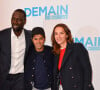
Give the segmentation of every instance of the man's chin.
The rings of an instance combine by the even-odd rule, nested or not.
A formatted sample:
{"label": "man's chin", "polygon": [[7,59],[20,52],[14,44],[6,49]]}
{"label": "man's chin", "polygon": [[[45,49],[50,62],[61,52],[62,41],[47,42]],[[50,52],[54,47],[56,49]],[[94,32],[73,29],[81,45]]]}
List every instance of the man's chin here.
{"label": "man's chin", "polygon": [[38,51],[39,50],[43,49],[43,47],[37,47]]}
{"label": "man's chin", "polygon": [[13,28],[14,32],[18,32],[22,31],[22,28]]}

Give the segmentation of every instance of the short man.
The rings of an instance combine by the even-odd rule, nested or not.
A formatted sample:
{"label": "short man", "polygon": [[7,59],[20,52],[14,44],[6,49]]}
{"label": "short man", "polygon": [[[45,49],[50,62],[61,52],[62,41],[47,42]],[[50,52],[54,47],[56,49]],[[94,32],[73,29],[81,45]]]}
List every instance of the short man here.
{"label": "short man", "polygon": [[21,9],[17,9],[17,11],[16,9],[12,15],[11,21],[12,27],[10,28],[8,28],[4,30],[0,31],[0,90],[24,90],[24,65],[25,61],[24,60],[27,54],[28,49],[31,44],[31,35],[30,31],[27,30],[23,28],[26,23],[26,16],[25,12]]}
{"label": "short man", "polygon": [[44,45],[45,39],[45,34],[44,29],[40,27],[37,27],[33,29],[32,32],[32,41],[34,46],[31,47],[29,51],[29,55],[27,59],[27,63],[25,67],[25,72],[26,86],[26,90],[51,90],[53,81],[53,57],[52,48],[49,46]]}

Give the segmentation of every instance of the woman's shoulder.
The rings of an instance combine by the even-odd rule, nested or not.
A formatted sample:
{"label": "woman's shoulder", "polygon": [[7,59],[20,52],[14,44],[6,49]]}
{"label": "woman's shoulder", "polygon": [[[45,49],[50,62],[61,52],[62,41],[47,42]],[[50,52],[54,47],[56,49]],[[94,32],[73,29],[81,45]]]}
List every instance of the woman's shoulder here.
{"label": "woman's shoulder", "polygon": [[71,46],[76,47],[83,47],[85,46],[81,43],[72,43]]}
{"label": "woman's shoulder", "polygon": [[73,43],[73,45],[76,49],[77,50],[84,52],[87,52],[87,49],[85,47],[82,43]]}

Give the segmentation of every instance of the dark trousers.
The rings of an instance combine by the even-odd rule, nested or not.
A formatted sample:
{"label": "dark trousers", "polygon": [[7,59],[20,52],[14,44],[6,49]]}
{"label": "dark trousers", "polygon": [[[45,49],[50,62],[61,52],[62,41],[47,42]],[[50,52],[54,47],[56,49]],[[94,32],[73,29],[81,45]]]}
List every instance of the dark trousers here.
{"label": "dark trousers", "polygon": [[20,74],[9,74],[7,77],[6,81],[3,86],[3,89],[1,90],[24,90],[24,74],[22,73],[18,73]]}

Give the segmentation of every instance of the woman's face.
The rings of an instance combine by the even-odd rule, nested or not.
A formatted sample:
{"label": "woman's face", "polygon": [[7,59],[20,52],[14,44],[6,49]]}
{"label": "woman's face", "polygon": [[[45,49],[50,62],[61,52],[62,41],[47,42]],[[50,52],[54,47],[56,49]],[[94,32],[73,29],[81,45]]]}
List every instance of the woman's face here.
{"label": "woman's face", "polygon": [[66,45],[67,41],[68,34],[67,36],[66,33],[62,27],[56,27],[54,31],[54,37],[57,43],[58,44],[62,47]]}

